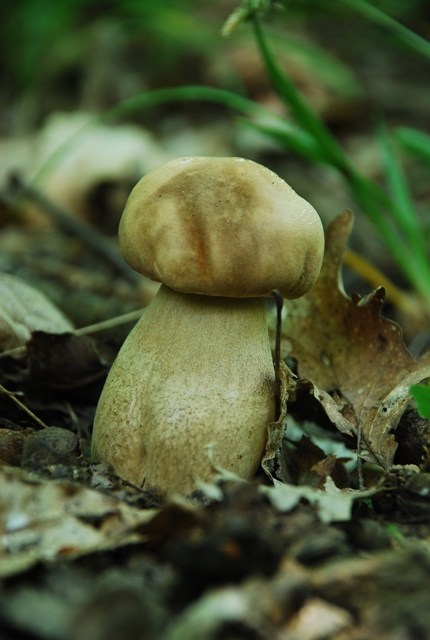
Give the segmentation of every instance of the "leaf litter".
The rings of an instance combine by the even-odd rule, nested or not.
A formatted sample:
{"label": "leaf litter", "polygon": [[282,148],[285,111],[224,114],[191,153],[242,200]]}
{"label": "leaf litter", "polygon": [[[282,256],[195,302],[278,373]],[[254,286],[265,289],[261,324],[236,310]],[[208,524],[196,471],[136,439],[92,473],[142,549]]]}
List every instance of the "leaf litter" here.
{"label": "leaf litter", "polygon": [[[192,504],[177,500],[165,505],[138,488],[121,481],[107,465],[90,465],[88,428],[107,367],[95,343],[69,334],[34,333],[23,359],[4,358],[1,362],[0,379],[51,425],[40,431],[32,420],[5,398],[1,405],[0,440],[0,577],[5,588],[0,591],[0,615],[6,630],[18,628],[41,638],[119,638],[128,624],[139,631],[140,637],[157,639],[242,637],[299,639],[389,637],[392,629],[401,629],[405,638],[413,637],[408,620],[409,601],[396,576],[402,575],[415,593],[426,583],[422,569],[430,563],[429,537],[430,483],[426,468],[391,470],[396,445],[391,434],[409,401],[408,385],[428,377],[428,356],[416,360],[405,349],[398,326],[380,317],[383,298],[381,290],[363,299],[346,296],[339,281],[340,264],[352,221],[351,214],[343,214],[329,227],[323,272],[315,290],[301,302],[287,303],[289,313],[284,329],[291,356],[297,361],[297,375],[281,367],[281,416],[269,426],[266,452],[255,483],[245,483],[219,469],[215,485],[200,484],[201,499]],[[327,431],[327,438],[341,443],[345,434],[357,435],[360,420],[368,458],[387,468],[385,477],[365,491],[354,491],[348,473],[343,468],[340,449],[324,450],[320,429],[318,441],[305,437],[290,444],[291,414],[298,394],[312,394],[337,432]],[[387,622],[383,608],[389,608],[386,594],[393,580],[403,598]],[[428,628],[428,607],[418,599],[413,628]],[[369,583],[380,572],[378,599],[369,592]],[[367,563],[351,557],[370,553]],[[413,538],[402,546],[410,531]]]}
{"label": "leaf litter", "polygon": [[57,334],[73,331],[73,325],[65,316],[44,294],[21,278],[10,274],[0,273],[0,350],[8,350],[22,346],[29,340],[33,331],[38,330]]}
{"label": "leaf litter", "polygon": [[364,458],[388,470],[392,465],[397,446],[393,433],[411,398],[409,388],[430,376],[430,350],[419,358],[413,357],[404,345],[401,328],[396,323],[380,316],[386,293],[382,287],[362,298],[356,294],[349,298],[344,292],[341,274],[342,261],[353,222],[353,213],[346,211],[333,220],[327,231],[325,256],[320,276],[312,290],[300,299],[286,302],[287,314],[283,329],[285,338],[289,344],[289,355],[296,360],[299,378],[298,387],[307,387],[324,408],[329,418],[341,432],[357,436],[361,434]]}

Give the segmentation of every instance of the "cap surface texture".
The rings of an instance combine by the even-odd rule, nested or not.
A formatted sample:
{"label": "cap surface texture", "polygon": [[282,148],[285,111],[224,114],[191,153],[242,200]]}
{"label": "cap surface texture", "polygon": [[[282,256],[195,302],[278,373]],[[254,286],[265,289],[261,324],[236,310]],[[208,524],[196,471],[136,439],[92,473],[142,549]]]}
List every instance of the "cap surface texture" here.
{"label": "cap surface texture", "polygon": [[318,276],[323,256],[324,238],[321,221],[313,207],[294,192],[291,187],[272,171],[252,161],[239,158],[190,157],[173,160],[154,169],[142,178],[131,193],[120,223],[119,237],[122,254],[133,269],[179,292],[231,297],[269,296],[276,288],[287,298],[298,298],[311,288]]}

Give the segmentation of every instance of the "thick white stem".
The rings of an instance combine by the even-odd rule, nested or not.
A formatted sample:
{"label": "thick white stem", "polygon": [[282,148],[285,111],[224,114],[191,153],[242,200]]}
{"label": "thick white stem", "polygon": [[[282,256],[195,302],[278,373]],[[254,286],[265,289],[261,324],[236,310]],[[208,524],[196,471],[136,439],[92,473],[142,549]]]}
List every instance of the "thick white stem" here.
{"label": "thick white stem", "polygon": [[267,438],[267,424],[274,419],[274,371],[267,333],[264,298],[237,299],[178,293],[163,285],[144,315],[127,338],[111,370],[99,402],[94,425],[92,459],[109,461],[119,475],[137,485],[159,490],[165,497],[177,492],[186,495],[195,489],[194,478],[209,481],[215,472],[208,456],[208,446],[212,445],[214,463],[248,480],[252,478],[260,462]]}

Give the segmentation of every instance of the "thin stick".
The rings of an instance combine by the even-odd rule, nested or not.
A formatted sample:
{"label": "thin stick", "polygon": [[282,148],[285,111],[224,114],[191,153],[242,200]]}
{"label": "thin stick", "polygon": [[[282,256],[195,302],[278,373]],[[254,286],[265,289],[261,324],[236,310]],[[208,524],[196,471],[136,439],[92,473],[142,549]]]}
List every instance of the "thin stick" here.
{"label": "thin stick", "polygon": [[[116,317],[72,331],[73,335],[81,336],[93,333],[118,326],[129,322],[136,321],[142,316],[146,309],[141,308]],[[0,359],[8,356],[15,357],[13,356],[25,355],[27,348],[26,346],[22,346],[0,353]]]}
{"label": "thin stick", "polygon": [[7,198],[9,204],[14,205],[21,199],[32,201],[45,212],[65,231],[79,237],[90,247],[109,262],[113,266],[134,283],[142,277],[132,270],[122,257],[116,246],[111,244],[101,233],[82,220],[64,210],[32,186],[26,185],[23,182],[18,176],[13,176],[10,182],[10,194]]}
{"label": "thin stick", "polygon": [[12,392],[8,390],[0,384],[0,392],[5,394],[12,400],[24,411],[42,428],[48,428],[48,426],[40,419],[29,409],[17,398],[15,396]]}
{"label": "thin stick", "polygon": [[282,325],[282,320],[283,298],[279,291],[276,290],[271,293],[276,302],[277,315],[275,349],[274,365],[275,371],[275,386],[276,418],[279,419],[281,412],[281,379],[280,375],[281,359],[281,347]]}
{"label": "thin stick", "polygon": [[78,336],[81,336],[111,328],[130,322],[139,320],[143,314],[145,310],[141,308],[113,318],[78,329],[74,330],[73,333]]}
{"label": "thin stick", "polygon": [[359,419],[357,434],[357,468],[359,484],[359,489],[362,490],[364,489],[364,482],[362,462],[361,453],[362,447],[363,425],[362,421],[363,420]]}
{"label": "thin stick", "polygon": [[25,345],[23,346],[14,348],[0,353],[0,359],[6,357],[14,357],[18,356],[25,355],[27,351],[27,347]]}

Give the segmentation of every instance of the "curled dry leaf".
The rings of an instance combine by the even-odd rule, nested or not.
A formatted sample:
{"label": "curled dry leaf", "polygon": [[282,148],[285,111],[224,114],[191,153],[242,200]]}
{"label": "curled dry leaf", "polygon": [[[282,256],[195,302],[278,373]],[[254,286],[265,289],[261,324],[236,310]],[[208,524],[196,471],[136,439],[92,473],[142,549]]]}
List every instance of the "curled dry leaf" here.
{"label": "curled dry leaf", "polygon": [[363,457],[387,469],[391,467],[397,446],[393,433],[410,399],[409,387],[430,376],[430,351],[417,360],[405,347],[401,329],[397,324],[380,316],[385,294],[384,288],[380,288],[363,298],[355,294],[351,299],[344,293],[341,275],[341,266],[353,220],[353,212],[345,211],[333,221],[327,231],[325,256],[320,276],[312,290],[300,299],[286,301],[287,317],[284,323],[284,336],[290,344],[289,352],[297,361],[299,377],[306,380],[299,381],[299,386],[307,386],[324,408],[328,416],[341,432],[356,434],[362,429]]}
{"label": "curled dry leaf", "polygon": [[0,273],[0,350],[7,350],[22,346],[29,340],[33,331],[37,330],[52,333],[61,333],[73,331],[73,325],[53,303],[41,292],[20,278],[10,274]]}
{"label": "curled dry leaf", "polygon": [[280,415],[277,421],[269,423],[268,428],[268,435],[264,453],[262,458],[261,465],[264,471],[271,480],[274,480],[275,469],[277,462],[276,457],[281,447],[286,428],[287,403],[290,394],[296,387],[296,377],[282,361],[279,372],[280,380]]}

